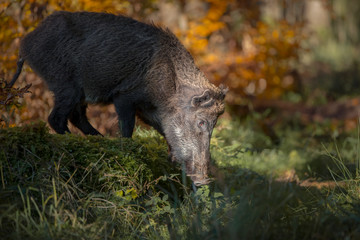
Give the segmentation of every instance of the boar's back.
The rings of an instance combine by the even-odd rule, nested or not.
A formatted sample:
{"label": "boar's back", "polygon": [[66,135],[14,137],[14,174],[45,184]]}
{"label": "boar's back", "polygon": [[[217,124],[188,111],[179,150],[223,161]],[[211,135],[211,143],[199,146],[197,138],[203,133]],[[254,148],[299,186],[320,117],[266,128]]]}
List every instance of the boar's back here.
{"label": "boar's back", "polygon": [[160,28],[151,25],[145,24],[124,16],[116,16],[111,14],[82,12],[73,13],[67,12],[56,12],[48,17],[32,32],[25,37],[22,43],[20,54],[38,74],[44,78],[48,83],[50,90],[61,87],[61,81],[73,81],[76,86],[83,88],[86,96],[91,102],[106,102],[111,101],[113,91],[130,91],[142,82],[152,57],[160,48],[159,37],[167,33]]}

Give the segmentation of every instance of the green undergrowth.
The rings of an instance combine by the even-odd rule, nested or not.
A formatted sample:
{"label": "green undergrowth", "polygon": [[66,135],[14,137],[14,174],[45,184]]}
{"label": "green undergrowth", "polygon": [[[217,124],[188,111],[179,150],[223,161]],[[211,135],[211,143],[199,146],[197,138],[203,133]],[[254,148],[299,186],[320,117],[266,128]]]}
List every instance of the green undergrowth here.
{"label": "green undergrowth", "polygon": [[[211,144],[213,183],[194,190],[178,167],[170,164],[167,159],[167,148],[165,140],[153,130],[136,129],[133,139],[50,134],[43,123],[14,128],[0,129],[0,239],[358,239],[360,235],[360,192],[358,135],[348,135],[335,138],[325,136],[326,131],[315,133],[311,127],[302,131],[283,129],[275,129],[281,141],[275,143],[251,121],[236,121],[222,120],[214,132]],[[324,181],[332,182],[330,186],[318,187]],[[302,185],[311,178],[313,185]]]}
{"label": "green undergrowth", "polygon": [[[153,137],[147,141],[142,136],[137,136],[134,140],[119,138],[113,139],[93,136],[85,137],[70,134],[62,135],[49,134],[45,124],[41,123],[20,128],[0,129],[0,163],[1,183],[0,206],[1,215],[0,220],[2,236],[8,236],[10,240],[15,237],[36,239],[47,238],[63,238],[67,236],[85,236],[90,239],[102,238],[103,234],[111,234],[115,226],[121,223],[124,227],[118,230],[116,235],[132,232],[134,228],[144,220],[138,215],[157,204],[150,202],[152,196],[156,198],[165,193],[158,191],[158,187],[169,192],[181,192],[180,185],[175,181],[180,172],[167,162],[167,150],[163,140],[159,136]],[[110,224],[107,230],[106,222]]]}

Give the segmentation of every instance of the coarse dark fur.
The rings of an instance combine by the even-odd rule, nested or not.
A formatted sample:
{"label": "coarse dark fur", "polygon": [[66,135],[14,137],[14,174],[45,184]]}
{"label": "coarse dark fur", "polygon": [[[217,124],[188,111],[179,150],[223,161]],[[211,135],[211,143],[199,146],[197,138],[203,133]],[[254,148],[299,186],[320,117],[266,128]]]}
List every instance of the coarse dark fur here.
{"label": "coarse dark fur", "polygon": [[45,80],[49,88],[55,94],[55,105],[48,119],[51,126],[56,132],[62,134],[69,131],[67,124],[68,120],[85,134],[100,134],[88,121],[86,113],[87,103],[114,103],[118,115],[121,134],[125,137],[132,137],[136,115],[164,135],[168,143],[173,160],[185,163],[187,172],[197,184],[207,183],[207,171],[210,158],[209,148],[211,133],[218,117],[224,110],[224,99],[226,90],[212,85],[196,66],[192,57],[175,36],[169,30],[143,23],[127,17],[103,13],[79,12],[72,13],[63,11],[54,13],[45,19],[36,29],[25,36],[21,42],[17,73],[9,85],[13,85],[20,73],[23,63],[27,62],[34,71]]}

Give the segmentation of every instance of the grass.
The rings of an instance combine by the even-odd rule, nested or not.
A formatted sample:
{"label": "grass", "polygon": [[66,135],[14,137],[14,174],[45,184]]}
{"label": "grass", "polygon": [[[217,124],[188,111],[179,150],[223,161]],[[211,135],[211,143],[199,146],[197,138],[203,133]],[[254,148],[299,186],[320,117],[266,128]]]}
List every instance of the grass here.
{"label": "grass", "polygon": [[348,134],[332,139],[325,126],[316,126],[324,131],[313,131],[311,126],[301,131],[286,129],[275,129],[282,141],[275,143],[250,121],[236,121],[222,120],[214,133],[211,146],[213,162],[213,171],[216,181],[209,185],[201,187],[194,191],[178,167],[170,165],[167,161],[167,150],[165,140],[152,130],[137,129],[133,139],[119,139],[65,135],[51,135],[43,123],[17,128],[0,129],[0,239],[235,239],[358,239],[360,235],[360,205],[359,144],[358,134]]}

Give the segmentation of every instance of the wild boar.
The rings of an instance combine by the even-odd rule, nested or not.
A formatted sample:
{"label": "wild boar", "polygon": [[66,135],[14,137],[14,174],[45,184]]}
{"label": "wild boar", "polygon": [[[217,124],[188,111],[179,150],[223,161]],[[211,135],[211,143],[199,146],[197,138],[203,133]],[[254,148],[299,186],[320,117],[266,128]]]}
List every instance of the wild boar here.
{"label": "wild boar", "polygon": [[87,103],[114,104],[118,115],[119,127],[123,137],[132,137],[136,115],[163,135],[168,142],[170,159],[182,163],[186,168],[187,175],[191,177],[196,186],[209,183],[208,171],[210,159],[209,145],[212,132],[218,118],[224,111],[224,98],[227,90],[223,87],[217,87],[211,84],[195,64],[193,58],[173,33],[167,29],[150,24],[146,24],[127,17],[103,13],[59,11],[52,14],[42,21],[38,27],[23,38],[20,45],[18,68],[14,77],[9,85],[12,86],[18,77],[25,61],[47,84],[49,89],[54,93],[55,105],[48,119],[50,125],[59,135],[68,132],[68,120],[85,134],[95,135],[100,133],[89,122],[86,116]]}

